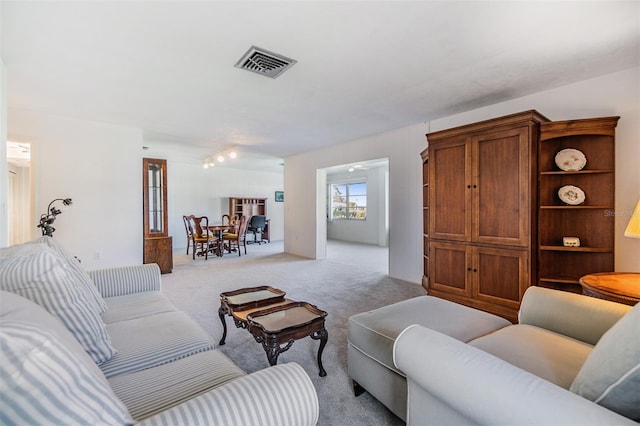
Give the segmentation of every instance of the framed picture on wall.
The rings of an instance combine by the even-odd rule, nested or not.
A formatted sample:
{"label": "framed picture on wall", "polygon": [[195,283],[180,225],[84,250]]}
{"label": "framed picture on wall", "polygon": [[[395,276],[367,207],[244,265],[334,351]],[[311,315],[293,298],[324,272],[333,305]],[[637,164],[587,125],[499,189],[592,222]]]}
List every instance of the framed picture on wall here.
{"label": "framed picture on wall", "polygon": [[282,191],[275,191],[275,201],[278,202],[284,202],[284,192]]}

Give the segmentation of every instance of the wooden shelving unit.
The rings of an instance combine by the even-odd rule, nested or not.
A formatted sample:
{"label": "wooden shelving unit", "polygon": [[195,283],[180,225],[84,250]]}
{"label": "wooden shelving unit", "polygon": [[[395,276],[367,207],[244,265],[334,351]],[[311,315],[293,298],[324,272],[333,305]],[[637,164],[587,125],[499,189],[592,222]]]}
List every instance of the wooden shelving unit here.
{"label": "wooden shelving unit", "polygon": [[[538,283],[542,286],[580,293],[579,277],[596,272],[613,271],[614,263],[615,153],[615,130],[619,117],[598,118],[541,123],[538,154],[539,177],[538,246]],[[583,169],[575,171],[562,171],[555,163],[556,153],[567,148],[577,149],[585,155],[587,162]],[[585,192],[585,201],[579,205],[566,205],[558,197],[558,189],[565,185],[574,185]],[[580,247],[564,247],[562,241],[563,236],[579,237]]]}
{"label": "wooden shelving unit", "polygon": [[238,197],[237,197],[230,197],[229,202],[229,215],[236,215],[239,217],[243,215],[247,217],[247,221],[252,215],[267,215],[266,206],[266,202],[267,198]]}
{"label": "wooden shelving unit", "polygon": [[422,284],[425,289],[428,289],[429,269],[429,171],[428,148],[421,152],[421,156],[423,163],[423,171],[422,169],[423,176],[423,271]]}

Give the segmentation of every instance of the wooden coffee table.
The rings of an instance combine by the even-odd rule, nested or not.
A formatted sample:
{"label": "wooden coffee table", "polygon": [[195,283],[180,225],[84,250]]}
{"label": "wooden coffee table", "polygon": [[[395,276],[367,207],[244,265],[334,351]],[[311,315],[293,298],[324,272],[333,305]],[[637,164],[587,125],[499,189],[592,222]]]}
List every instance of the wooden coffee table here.
{"label": "wooden coffee table", "polygon": [[225,345],[227,330],[225,316],[229,314],[233,319],[236,327],[248,330],[257,342],[262,344],[267,356],[270,365],[276,365],[279,354],[288,350],[292,345],[294,341],[308,336],[315,340],[320,340],[317,358],[320,376],[326,376],[326,372],[323,367],[321,357],[328,338],[328,333],[325,327],[326,312],[307,302],[295,301],[285,298],[285,291],[266,286],[261,286],[220,293],[220,299],[219,316],[223,325],[223,336],[218,344]]}

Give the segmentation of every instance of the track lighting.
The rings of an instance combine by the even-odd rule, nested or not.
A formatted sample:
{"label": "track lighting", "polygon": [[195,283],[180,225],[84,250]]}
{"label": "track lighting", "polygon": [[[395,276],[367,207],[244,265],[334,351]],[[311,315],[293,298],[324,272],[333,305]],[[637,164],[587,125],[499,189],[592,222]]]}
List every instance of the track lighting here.
{"label": "track lighting", "polygon": [[230,148],[206,157],[203,161],[203,167],[206,169],[210,167],[214,167],[216,162],[221,163],[225,161],[227,157],[230,159],[236,159],[238,155],[235,148]]}

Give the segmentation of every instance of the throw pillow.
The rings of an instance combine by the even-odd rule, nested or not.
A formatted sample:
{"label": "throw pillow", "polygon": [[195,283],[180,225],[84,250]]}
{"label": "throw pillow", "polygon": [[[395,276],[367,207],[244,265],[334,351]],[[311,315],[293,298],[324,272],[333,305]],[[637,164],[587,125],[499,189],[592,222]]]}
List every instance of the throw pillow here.
{"label": "throw pillow", "polygon": [[39,305],[19,295],[4,291],[0,291],[0,320],[10,320],[19,321],[32,326],[49,333],[63,346],[68,350],[75,354],[81,363],[87,367],[94,375],[96,379],[103,382],[105,386],[109,386],[107,380],[99,367],[70,332],[66,328],[61,321],[52,315]]}
{"label": "throw pillow", "polygon": [[[48,241],[54,241],[51,237],[44,236],[26,243],[14,245],[4,248],[0,248],[0,258],[5,258],[29,255],[44,250],[49,250],[62,260],[69,276],[77,287],[87,295],[91,308],[101,315],[106,309],[106,304],[102,298],[93,282],[86,271],[82,270],[77,260],[65,254],[60,245]],[[84,276],[78,271],[82,271]]]}
{"label": "throw pillow", "polygon": [[101,363],[111,358],[117,352],[112,345],[108,334],[99,314],[93,310],[85,293],[76,286],[68,276],[64,263],[50,248],[43,246],[36,252],[28,255],[5,258],[0,258],[0,289],[20,295],[38,304],[61,321],[74,336],[96,363]]}
{"label": "throw pillow", "polygon": [[633,308],[604,334],[583,365],[571,386],[570,390],[609,409],[636,421],[640,421],[640,303]]}
{"label": "throw pillow", "polygon": [[38,327],[16,320],[0,320],[0,378],[2,382],[2,398],[0,398],[0,419],[3,424],[60,424],[98,424],[127,425],[133,423],[126,408],[109,387],[95,377],[77,357],[60,343],[54,336]]}
{"label": "throw pillow", "polygon": [[51,248],[66,260],[70,269],[69,275],[75,282],[85,290],[92,305],[97,311],[100,314],[106,311],[107,307],[106,303],[102,297],[90,276],[82,267],[78,259],[71,255],[58,241],[51,237],[47,236],[42,236],[33,241],[34,243],[43,244]]}

